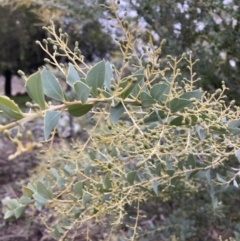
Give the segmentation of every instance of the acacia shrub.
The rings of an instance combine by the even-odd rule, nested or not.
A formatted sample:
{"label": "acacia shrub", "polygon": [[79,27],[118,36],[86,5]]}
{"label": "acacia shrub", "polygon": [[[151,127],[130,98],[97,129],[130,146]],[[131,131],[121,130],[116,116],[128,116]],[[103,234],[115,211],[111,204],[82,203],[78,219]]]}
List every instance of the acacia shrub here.
{"label": "acacia shrub", "polygon": [[[160,57],[165,39],[157,47],[153,43],[151,33],[147,30],[143,33],[148,40],[148,46],[142,46],[141,37],[127,20],[119,18],[117,10],[118,4],[111,0],[109,5],[102,5],[109,13],[112,26],[122,31],[122,35],[116,39],[122,54],[122,61],[120,69],[104,60],[92,66],[85,63],[77,42],[73,51],[67,45],[68,35],[61,30],[57,32],[53,23],[45,29],[51,37],[36,42],[50,57],[44,61],[59,69],[65,77],[67,83],[72,89],[74,96],[71,100],[66,96],[57,79],[45,66],[29,77],[19,70],[26,82],[26,89],[33,102],[26,104],[30,111],[25,113],[12,100],[5,96],[0,96],[0,108],[5,115],[15,120],[11,123],[0,126],[0,130],[16,144],[18,151],[10,156],[9,161],[24,152],[40,146],[29,144],[24,145],[21,141],[21,127],[15,137],[7,130],[38,118],[44,118],[44,142],[50,145],[39,152],[47,155],[47,165],[46,176],[23,187],[23,195],[18,199],[11,199],[5,208],[5,219],[15,216],[19,218],[28,205],[41,211],[43,206],[48,207],[56,218],[55,222],[47,223],[48,215],[41,217],[52,236],[59,240],[76,237],[78,228],[92,221],[106,225],[110,228],[108,240],[122,223],[129,223],[125,239],[134,240],[196,240],[210,240],[209,227],[219,227],[231,223],[229,236],[236,236],[240,232],[238,222],[240,217],[232,215],[235,208],[229,204],[229,195],[235,196],[239,193],[238,186],[240,153],[239,130],[240,123],[239,108],[232,100],[229,106],[225,102],[227,87],[222,82],[222,89],[217,89],[213,95],[196,88],[195,84],[198,80],[193,69],[197,61],[193,59],[191,52],[177,57],[172,56]],[[89,138],[84,144],[74,143],[71,149],[54,150],[53,142],[59,117],[66,110],[72,117],[80,117],[90,113],[96,124],[89,131]],[[142,218],[141,209],[145,204],[156,200],[164,207],[169,206],[168,211],[158,211],[163,218],[159,222],[159,226],[153,223],[150,227],[141,227],[138,221]],[[183,61],[189,70],[189,76],[181,77],[181,68]],[[67,57],[70,62],[67,66],[57,61],[58,56]],[[51,98],[52,102],[46,102],[45,97]],[[133,212],[133,218],[129,219],[129,212]],[[54,51],[50,53],[50,45]]]}

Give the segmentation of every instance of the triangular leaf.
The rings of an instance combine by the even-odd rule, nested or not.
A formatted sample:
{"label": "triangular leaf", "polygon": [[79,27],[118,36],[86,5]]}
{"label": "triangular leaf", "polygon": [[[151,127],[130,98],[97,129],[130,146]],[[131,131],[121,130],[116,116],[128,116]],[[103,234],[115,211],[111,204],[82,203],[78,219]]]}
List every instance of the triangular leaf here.
{"label": "triangular leaf", "polygon": [[69,63],[69,66],[67,76],[67,83],[72,87],[73,87],[75,82],[79,81],[80,79],[79,75],[77,71],[71,63]]}
{"label": "triangular leaf", "polygon": [[32,100],[33,100],[39,105],[41,109],[45,109],[45,103],[43,87],[41,74],[40,71],[37,71],[37,72],[29,76],[26,82],[26,86],[27,92]]}
{"label": "triangular leaf", "polygon": [[123,114],[125,111],[125,109],[123,105],[122,104],[122,103],[117,104],[119,105],[110,108],[110,117],[111,121],[113,124],[117,123],[117,122]]}
{"label": "triangular leaf", "polygon": [[92,109],[93,105],[91,104],[74,104],[67,107],[67,108],[70,115],[74,117],[79,117],[84,115],[90,111]]}
{"label": "triangular leaf", "polygon": [[105,61],[101,61],[92,67],[87,74],[86,81],[87,85],[92,88],[91,90],[92,94],[96,97],[98,96],[98,88],[102,89],[104,83],[105,77]]}
{"label": "triangular leaf", "polygon": [[0,96],[0,110],[2,110],[4,114],[8,117],[15,119],[20,119],[24,117],[22,112],[16,103],[12,100],[5,96]]}
{"label": "triangular leaf", "polygon": [[79,99],[82,103],[86,103],[88,99],[88,97],[91,91],[91,88],[84,83],[85,82],[78,81],[74,83],[74,89]]}
{"label": "triangular leaf", "polygon": [[47,140],[49,136],[52,131],[56,126],[58,123],[60,116],[60,112],[47,110],[45,114],[44,121],[44,136],[45,140]]}
{"label": "triangular leaf", "polygon": [[41,73],[43,86],[43,90],[45,95],[55,100],[62,101],[60,102],[64,101],[64,95],[61,87],[58,81],[54,75],[45,68],[44,68]]}

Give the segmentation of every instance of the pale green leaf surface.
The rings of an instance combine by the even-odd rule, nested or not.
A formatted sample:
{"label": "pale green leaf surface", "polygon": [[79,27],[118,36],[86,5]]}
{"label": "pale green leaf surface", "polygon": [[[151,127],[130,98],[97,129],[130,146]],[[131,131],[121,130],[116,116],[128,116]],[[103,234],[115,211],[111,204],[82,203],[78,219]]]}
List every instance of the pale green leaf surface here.
{"label": "pale green leaf surface", "polygon": [[43,87],[44,94],[49,97],[55,100],[62,101],[60,102],[64,101],[64,95],[61,87],[58,81],[54,75],[45,68],[41,71],[41,72]]}
{"label": "pale green leaf surface", "polygon": [[49,136],[54,128],[55,128],[58,123],[60,116],[60,112],[56,111],[53,111],[47,110],[44,117],[44,137],[46,141],[49,137]]}
{"label": "pale green leaf surface", "polygon": [[92,94],[96,97],[98,96],[98,88],[102,89],[103,87],[104,82],[105,78],[105,61],[101,61],[92,67],[87,74],[86,81],[87,85],[92,88],[91,89]]}
{"label": "pale green leaf surface", "polygon": [[33,100],[39,105],[41,109],[45,109],[46,108],[45,103],[43,87],[41,74],[40,71],[37,71],[37,72],[29,76],[26,82],[26,86],[27,92],[32,100]]}

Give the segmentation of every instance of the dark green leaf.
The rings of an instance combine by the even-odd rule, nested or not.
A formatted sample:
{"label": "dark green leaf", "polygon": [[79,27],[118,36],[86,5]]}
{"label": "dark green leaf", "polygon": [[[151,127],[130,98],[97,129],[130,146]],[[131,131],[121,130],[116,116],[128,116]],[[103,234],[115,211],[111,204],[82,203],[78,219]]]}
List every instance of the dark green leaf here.
{"label": "dark green leaf", "polygon": [[26,86],[27,92],[31,99],[35,101],[40,107],[41,109],[45,109],[46,108],[45,103],[43,87],[42,79],[40,71],[39,71],[29,76],[26,82]]}
{"label": "dark green leaf", "polygon": [[[190,122],[187,118],[187,121],[186,119],[184,124],[183,122],[184,118],[183,116],[179,116],[170,121],[170,125],[179,126],[185,125],[189,125],[190,123]],[[195,115],[191,115],[189,116],[191,119],[191,125],[195,125],[198,119]]]}
{"label": "dark green leaf", "polygon": [[184,99],[188,99],[188,100],[192,98],[196,98],[197,100],[201,99],[202,95],[202,92],[200,90],[196,90],[194,91],[190,91],[183,94],[178,98]]}
{"label": "dark green leaf", "polygon": [[[139,84],[135,85],[136,86],[132,89],[131,94],[131,96],[135,97],[139,96],[140,92],[141,90],[141,92],[144,91],[147,93],[149,93],[149,91],[147,87],[145,86],[144,85],[145,81],[144,83],[144,78],[142,78],[142,80],[137,83]],[[144,73],[143,69],[141,69],[137,71],[133,74],[136,75],[143,75]]]}
{"label": "dark green leaf", "polygon": [[37,190],[38,194],[39,194],[43,197],[47,199],[51,199],[53,198],[53,194],[51,190],[46,187],[42,182],[37,182]]}
{"label": "dark green leaf", "polygon": [[131,186],[133,184],[136,177],[137,173],[136,171],[131,171],[133,172],[129,172],[127,175],[127,180]]}
{"label": "dark green leaf", "polygon": [[195,158],[193,154],[189,154],[187,161],[189,165],[193,168],[197,167],[196,166]]}
{"label": "dark green leaf", "polygon": [[161,101],[161,102],[165,101],[168,93],[170,89],[169,83],[165,81],[166,82],[155,84],[150,90],[150,95],[157,101]]}
{"label": "dark green leaf", "polygon": [[56,111],[53,111],[47,110],[44,117],[44,136],[45,140],[47,140],[52,131],[56,126],[58,123],[60,116],[60,112]]}
{"label": "dark green leaf", "polygon": [[83,189],[82,182],[80,181],[75,184],[73,189],[75,193],[79,195],[81,198],[83,194]]}
{"label": "dark green leaf", "polygon": [[104,82],[105,78],[105,63],[103,60],[92,67],[87,74],[86,81],[87,85],[92,88],[91,89],[92,94],[96,97],[98,96],[98,88],[102,89],[103,87]]}
{"label": "dark green leaf", "polygon": [[[124,90],[122,94],[121,95],[122,99],[124,99],[129,96],[135,87],[136,86],[144,79],[144,69],[141,69],[139,70],[133,75],[123,79],[119,85],[119,87],[123,89]],[[132,82],[129,82],[127,79],[131,77],[136,78],[136,81]]]}
{"label": "dark green leaf", "polygon": [[228,132],[228,130],[224,127],[218,126],[220,127],[213,126],[209,126],[209,128],[213,133],[220,134],[227,134]]}
{"label": "dark green leaf", "polygon": [[70,193],[69,196],[69,198],[75,202],[79,201],[78,200],[78,198],[74,196],[74,195]]}
{"label": "dark green leaf", "polygon": [[69,66],[67,76],[67,83],[72,87],[74,87],[74,83],[80,80],[80,79],[79,75],[77,71],[71,63],[69,63]]}
{"label": "dark green leaf", "polygon": [[117,122],[123,114],[125,111],[125,109],[123,105],[122,104],[122,103],[117,104],[119,105],[110,108],[110,117],[111,121],[113,124],[117,123]]}
{"label": "dark green leaf", "polygon": [[146,124],[158,121],[159,123],[163,124],[163,120],[161,118],[159,114],[159,111],[155,110],[154,111],[150,113],[150,114],[145,117],[147,118],[144,118],[144,123],[146,123]]}
{"label": "dark green leaf", "polygon": [[89,195],[85,193],[84,193],[82,198],[82,202],[83,206],[84,206],[92,200],[90,195]]}
{"label": "dark green leaf", "polygon": [[113,74],[111,66],[109,62],[108,61],[105,65],[105,76],[104,85],[105,85],[107,90],[111,93],[112,92],[111,87],[111,79],[113,78]]}
{"label": "dark green leaf", "polygon": [[84,170],[84,174],[87,175],[92,174],[95,170],[95,168],[93,166],[89,165],[85,167]]}
{"label": "dark green leaf", "polygon": [[161,173],[162,165],[160,162],[156,167],[155,171],[156,175],[161,176]]}
{"label": "dark green leaf", "polygon": [[156,103],[156,102],[149,94],[144,91],[142,93],[141,91],[140,97],[141,103],[143,107],[151,105]]}
{"label": "dark green leaf", "polygon": [[175,172],[176,171],[172,170],[168,169],[170,170],[166,170],[166,172],[169,176],[173,176]]}
{"label": "dark green leaf", "polygon": [[93,105],[91,104],[74,104],[67,107],[67,108],[70,115],[74,117],[79,117],[84,115],[90,111],[92,109]]}
{"label": "dark green leaf", "polygon": [[91,91],[91,88],[84,83],[85,82],[78,81],[74,83],[74,88],[77,95],[79,99],[82,103],[86,103],[88,99],[89,95]]}
{"label": "dark green leaf", "polygon": [[42,77],[43,89],[45,95],[55,100],[62,101],[60,102],[64,101],[64,95],[61,87],[58,81],[54,75],[45,68],[44,68],[41,73]]}
{"label": "dark green leaf", "polygon": [[212,170],[208,169],[205,174],[206,176],[207,181],[210,186],[211,183],[211,171]]}
{"label": "dark green leaf", "polygon": [[186,172],[186,177],[188,180],[192,178],[194,176],[200,171],[198,170],[192,170],[194,171],[190,171]]}
{"label": "dark green leaf", "polygon": [[107,173],[104,178],[104,185],[107,190],[111,189],[112,187],[111,180],[110,179],[110,175],[111,174]]}
{"label": "dark green leaf", "polygon": [[61,234],[58,230],[56,226],[54,229],[55,230],[51,232],[51,234],[54,238],[58,239],[61,238]]}
{"label": "dark green leaf", "polygon": [[192,106],[192,102],[189,100],[177,98],[172,99],[171,101],[167,102],[167,106],[173,114],[174,113],[180,111],[181,111],[186,107],[190,107]]}
{"label": "dark green leaf", "polygon": [[0,110],[2,110],[4,114],[8,117],[15,119],[20,119],[24,117],[22,112],[16,103],[7,97],[5,96],[0,96]]}
{"label": "dark green leaf", "polygon": [[217,175],[216,176],[218,181],[222,183],[226,183],[226,181],[224,177],[217,173]]}

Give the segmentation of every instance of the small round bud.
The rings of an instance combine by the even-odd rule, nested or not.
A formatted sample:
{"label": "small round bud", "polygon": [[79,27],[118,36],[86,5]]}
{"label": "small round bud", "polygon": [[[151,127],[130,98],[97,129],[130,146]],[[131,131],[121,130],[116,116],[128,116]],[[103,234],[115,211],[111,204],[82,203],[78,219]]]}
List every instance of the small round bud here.
{"label": "small round bud", "polygon": [[162,46],[166,44],[166,39],[163,39],[160,44]]}
{"label": "small round bud", "polygon": [[26,102],[25,105],[30,108],[34,107],[32,106],[34,105],[30,102]]}
{"label": "small round bud", "polygon": [[44,58],[44,62],[46,63],[50,63],[51,62],[50,59],[46,58]]}
{"label": "small round bud", "polygon": [[57,46],[55,45],[53,45],[53,49],[56,51],[57,50]]}
{"label": "small round bud", "polygon": [[9,138],[10,138],[10,135],[9,130],[4,130],[3,134],[5,134],[3,135]]}
{"label": "small round bud", "polygon": [[22,77],[26,75],[25,74],[23,71],[19,70],[18,71],[17,73]]}
{"label": "small round bud", "polygon": [[22,140],[22,134],[20,133],[18,133],[16,137],[17,137],[18,140]]}
{"label": "small round bud", "polygon": [[38,40],[34,42],[39,45],[41,44],[40,41],[39,42]]}
{"label": "small round bud", "polygon": [[49,42],[45,39],[43,39],[43,42],[46,46],[48,43]]}

